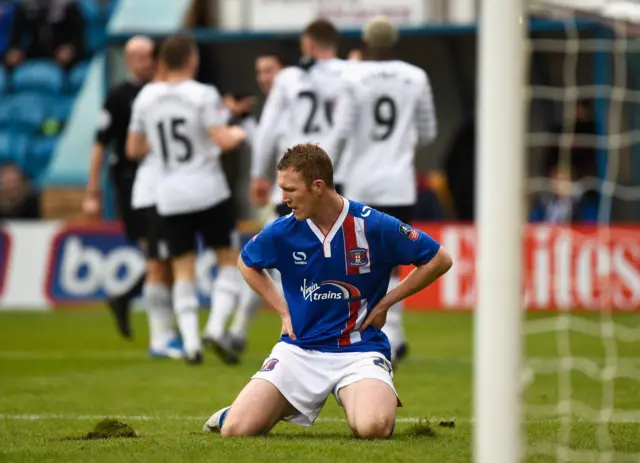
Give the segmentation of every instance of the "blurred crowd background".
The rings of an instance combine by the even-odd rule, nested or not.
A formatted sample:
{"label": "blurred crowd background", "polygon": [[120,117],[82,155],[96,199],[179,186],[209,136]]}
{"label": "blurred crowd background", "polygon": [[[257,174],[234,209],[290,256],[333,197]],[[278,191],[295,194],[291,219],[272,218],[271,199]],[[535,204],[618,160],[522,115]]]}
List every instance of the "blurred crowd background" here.
{"label": "blurred crowd background", "polygon": [[[127,38],[139,32],[159,38],[178,29],[192,29],[198,37],[203,57],[199,80],[216,85],[227,98],[228,105],[241,105],[238,113],[258,118],[265,97],[260,87],[259,58],[272,54],[286,66],[299,60],[297,37],[306,20],[297,28],[278,24],[266,29],[264,23],[286,20],[251,16],[251,5],[263,1],[217,0],[187,1],[105,0],[0,0],[0,219],[77,219],[88,174],[90,153],[100,106],[108,89],[126,78],[122,46]],[[532,98],[529,125],[530,134],[528,173],[530,179],[528,219],[535,222],[584,223],[640,220],[640,202],[617,197],[615,188],[603,196],[601,186],[605,178],[618,185],[632,187],[640,184],[640,153],[632,142],[613,147],[606,145],[607,133],[629,133],[638,121],[636,104],[625,103],[615,109],[623,115],[620,127],[607,127],[611,107],[606,99],[579,99],[574,106],[561,98]],[[406,28],[397,51],[398,57],[424,68],[431,78],[440,128],[437,141],[417,156],[420,196],[415,215],[418,221],[474,221],[476,121],[475,117],[476,63],[475,9],[467,20],[453,17],[455,2],[425,2],[424,18],[398,18],[398,22]],[[571,83],[566,79],[566,50],[532,53],[530,84],[566,89],[573,85],[610,84],[614,76],[597,70],[610,64],[612,57],[580,50]],[[252,220],[257,215],[248,198],[250,152],[225,158],[225,168],[237,197],[242,219]],[[564,26],[533,18],[531,37],[565,37]],[[357,28],[345,25],[341,57],[356,53],[360,45]],[[624,85],[633,90],[640,78],[639,58],[630,52],[628,75]],[[116,219],[109,188],[105,188],[101,220]],[[576,24],[579,36],[587,39],[599,35],[598,25]],[[571,133],[588,136],[567,140],[559,135]],[[608,166],[613,155],[619,165],[614,173]],[[175,11],[180,10],[181,19],[175,20]]]}

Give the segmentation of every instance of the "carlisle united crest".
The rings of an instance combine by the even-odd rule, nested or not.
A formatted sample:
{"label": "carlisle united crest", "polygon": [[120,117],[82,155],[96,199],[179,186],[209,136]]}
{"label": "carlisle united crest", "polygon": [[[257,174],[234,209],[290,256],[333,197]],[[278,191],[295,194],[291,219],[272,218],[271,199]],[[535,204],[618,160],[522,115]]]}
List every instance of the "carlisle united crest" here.
{"label": "carlisle united crest", "polygon": [[349,258],[349,265],[353,266],[358,267],[366,266],[369,262],[368,253],[367,249],[361,248],[355,248],[348,251]]}
{"label": "carlisle united crest", "polygon": [[266,361],[260,370],[261,371],[265,372],[274,370],[275,367],[278,362],[279,364],[279,360],[275,358],[271,358]]}

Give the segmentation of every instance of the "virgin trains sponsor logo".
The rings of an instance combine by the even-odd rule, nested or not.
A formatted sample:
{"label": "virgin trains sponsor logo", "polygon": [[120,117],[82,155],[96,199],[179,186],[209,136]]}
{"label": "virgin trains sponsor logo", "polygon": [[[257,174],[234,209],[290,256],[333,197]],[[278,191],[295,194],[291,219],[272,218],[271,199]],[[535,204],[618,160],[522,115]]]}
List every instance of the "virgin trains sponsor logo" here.
{"label": "virgin trains sponsor logo", "polygon": [[332,280],[328,280],[318,283],[308,284],[305,278],[300,289],[305,300],[310,301],[337,300],[341,300],[346,301],[362,297],[360,291],[353,285],[343,282]]}

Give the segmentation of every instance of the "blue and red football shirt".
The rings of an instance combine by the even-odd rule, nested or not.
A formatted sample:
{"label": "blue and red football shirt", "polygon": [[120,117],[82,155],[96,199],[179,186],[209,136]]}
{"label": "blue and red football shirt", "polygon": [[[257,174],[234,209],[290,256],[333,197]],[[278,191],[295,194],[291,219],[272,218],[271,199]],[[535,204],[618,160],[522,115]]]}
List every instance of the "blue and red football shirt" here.
{"label": "blue and red football shirt", "polygon": [[278,269],[281,274],[285,298],[289,308],[296,341],[283,334],[281,340],[303,348],[327,352],[380,352],[390,360],[390,347],[386,334],[370,325],[362,334],[358,331],[368,314],[386,293],[393,269],[399,265],[420,265],[428,263],[436,254],[440,245],[428,235],[370,207],[343,198],[343,209],[326,237],[311,220],[299,221],[291,214],[268,225],[246,245],[241,254],[245,265],[257,269]]}

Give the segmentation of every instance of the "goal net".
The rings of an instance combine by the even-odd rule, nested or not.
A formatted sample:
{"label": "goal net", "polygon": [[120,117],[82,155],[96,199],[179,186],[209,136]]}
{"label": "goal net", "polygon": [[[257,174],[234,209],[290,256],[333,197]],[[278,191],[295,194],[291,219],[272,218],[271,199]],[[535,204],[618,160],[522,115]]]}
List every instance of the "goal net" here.
{"label": "goal net", "polygon": [[640,310],[640,102],[640,1],[572,0],[528,1],[525,11],[531,18],[553,19],[558,25],[557,30],[531,33],[525,41],[526,57],[525,86],[526,126],[524,142],[529,174],[524,184],[527,194],[525,248],[521,261],[526,275],[523,279],[524,303],[528,308],[522,324],[522,332],[520,436],[519,453],[524,461],[590,462],[640,462],[640,317],[632,313]]}

